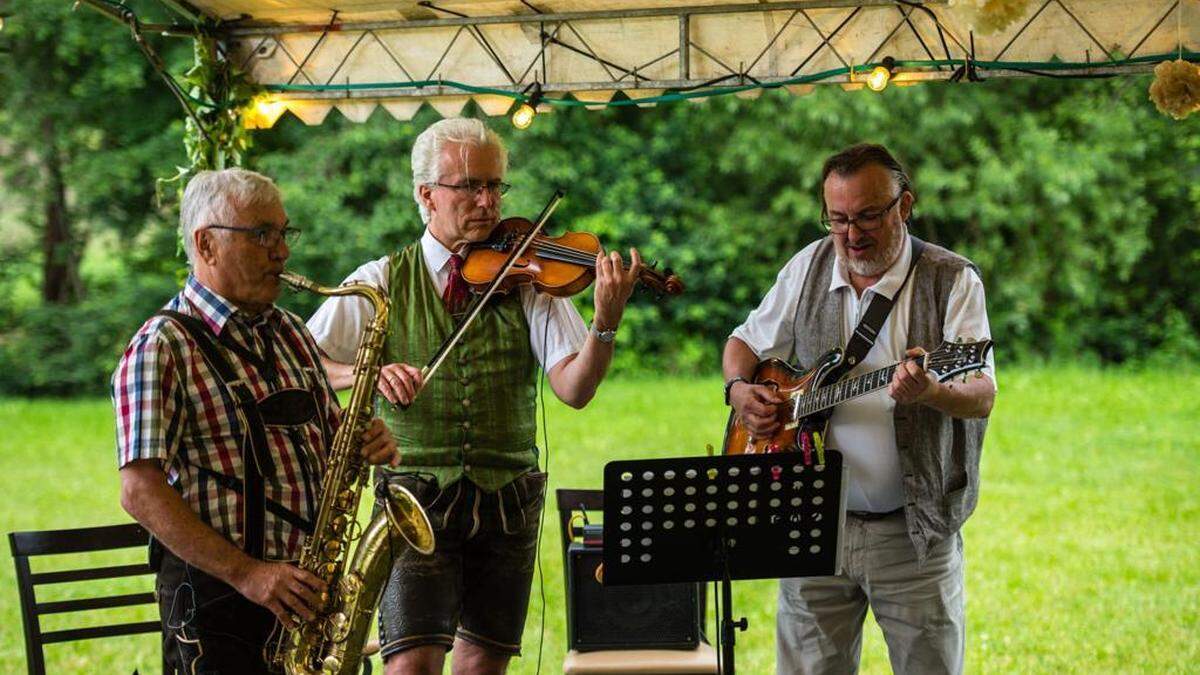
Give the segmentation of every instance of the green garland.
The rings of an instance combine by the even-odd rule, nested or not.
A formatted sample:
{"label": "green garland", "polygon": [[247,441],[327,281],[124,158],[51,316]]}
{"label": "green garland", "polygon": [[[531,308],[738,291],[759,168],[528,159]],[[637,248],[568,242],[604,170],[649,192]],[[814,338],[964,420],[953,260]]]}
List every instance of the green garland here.
{"label": "green garland", "polygon": [[189,165],[177,167],[177,174],[171,178],[158,180],[160,204],[164,185],[176,183],[176,199],[180,199],[187,183],[198,171],[217,170],[242,165],[246,151],[252,146],[252,136],[242,123],[243,110],[263,91],[262,87],[252,82],[246,74],[218,55],[215,40],[198,37],[194,42],[194,65],[181,77],[181,84],[189,93],[189,97],[195,106],[195,119],[200,120],[199,127],[191,115],[185,120],[184,143]]}

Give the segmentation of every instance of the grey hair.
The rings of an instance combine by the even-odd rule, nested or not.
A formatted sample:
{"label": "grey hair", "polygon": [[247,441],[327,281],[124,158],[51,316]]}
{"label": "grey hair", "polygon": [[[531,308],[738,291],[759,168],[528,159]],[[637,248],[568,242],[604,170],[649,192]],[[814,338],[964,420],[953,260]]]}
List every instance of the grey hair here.
{"label": "grey hair", "polygon": [[233,168],[217,171],[200,171],[188,183],[181,202],[180,231],[190,267],[194,267],[195,257],[194,233],[199,229],[211,225],[239,226],[234,220],[239,209],[277,204],[282,201],[280,191],[271,179],[259,173],[239,168]]}
{"label": "grey hair", "polygon": [[412,150],[413,194],[423,222],[428,224],[429,214],[420,197],[420,186],[433,184],[440,181],[440,160],[444,146],[448,143],[455,143],[473,147],[494,147],[499,151],[502,172],[507,173],[507,152],[499,136],[480,120],[472,118],[446,118],[430,126],[417,137]]}
{"label": "grey hair", "polygon": [[844,149],[826,159],[822,169],[821,186],[822,212],[826,211],[823,188],[825,181],[831,173],[845,177],[853,174],[870,164],[876,164],[887,170],[891,175],[896,185],[902,192],[907,191],[912,195],[914,205],[917,200],[917,195],[905,166],[885,146],[877,144],[860,143]]}

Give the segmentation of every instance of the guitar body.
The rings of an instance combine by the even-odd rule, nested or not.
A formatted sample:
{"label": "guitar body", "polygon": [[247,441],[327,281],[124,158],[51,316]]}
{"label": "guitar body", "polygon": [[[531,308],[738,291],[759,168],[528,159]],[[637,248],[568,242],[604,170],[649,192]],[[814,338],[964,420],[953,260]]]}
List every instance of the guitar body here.
{"label": "guitar body", "polygon": [[[731,411],[726,430],[723,454],[754,454],[812,450],[812,431],[825,436],[833,408],[840,403],[887,387],[901,362],[864,374],[842,378],[833,375],[846,357],[840,348],[825,353],[809,371],[800,371],[777,359],[764,360],[757,365],[751,384],[770,386],[788,399],[778,407],[779,430],[770,438],[752,438],[740,419]],[[993,344],[990,339],[966,342],[960,339],[955,342],[943,341],[936,350],[906,360],[916,361],[928,373],[942,383],[956,375],[982,370],[986,365],[986,356]]]}
{"label": "guitar body", "polygon": [[[832,410],[827,410],[799,419],[796,424],[791,422],[790,400],[779,405],[779,418],[782,426],[773,437],[752,438],[748,430],[735,412],[731,411],[727,424],[723,449],[723,454],[756,454],[798,451],[800,433],[815,431],[824,435]],[[758,363],[751,384],[770,386],[784,396],[805,394],[819,387],[833,383],[829,373],[843,361],[842,349],[835,349],[823,355],[810,370],[798,370],[780,359],[768,359]]]}

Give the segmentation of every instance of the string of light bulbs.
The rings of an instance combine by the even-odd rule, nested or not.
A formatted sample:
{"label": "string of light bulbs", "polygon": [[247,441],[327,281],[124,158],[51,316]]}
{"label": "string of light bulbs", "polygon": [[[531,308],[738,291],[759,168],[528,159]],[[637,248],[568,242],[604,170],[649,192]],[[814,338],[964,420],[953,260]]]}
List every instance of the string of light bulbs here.
{"label": "string of light bulbs", "polygon": [[[603,104],[562,97],[545,97],[542,83],[533,82],[520,92],[441,79],[375,83],[313,85],[295,84],[266,85],[266,90],[273,93],[338,92],[431,88],[448,89],[467,94],[488,94],[511,98],[518,104],[509,117],[518,129],[526,129],[533,123],[539,104],[560,107],[621,107],[671,102],[733,94],[756,89],[776,89],[790,86],[821,83],[835,78],[848,77],[851,82],[860,82],[873,91],[883,91],[899,72],[917,72],[942,67],[965,67],[972,71],[1013,71],[1048,77],[1106,77],[1110,74],[1093,74],[1096,70],[1157,63],[1176,54],[1155,54],[1144,56],[1104,61],[1078,62],[990,61],[935,59],[899,61],[888,55],[879,62],[841,67],[775,82],[757,82],[699,90],[675,91],[645,98],[613,100]],[[1180,43],[1179,58],[1200,63],[1200,52],[1185,51]]]}

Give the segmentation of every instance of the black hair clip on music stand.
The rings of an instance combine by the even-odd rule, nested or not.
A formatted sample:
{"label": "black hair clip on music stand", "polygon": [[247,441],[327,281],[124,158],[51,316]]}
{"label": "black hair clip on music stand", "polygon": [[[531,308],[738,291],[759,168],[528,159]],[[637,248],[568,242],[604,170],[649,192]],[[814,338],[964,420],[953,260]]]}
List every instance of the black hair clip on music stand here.
{"label": "black hair clip on music stand", "polygon": [[833,449],[824,451],[824,464],[805,464],[802,452],[620,461],[607,463],[604,474],[604,583],[616,585],[714,581],[722,582],[721,651],[724,674],[734,674],[735,629],[746,630],[747,620],[733,621],[731,580],[832,575],[841,570],[839,536],[843,526],[846,483],[842,455]]}

